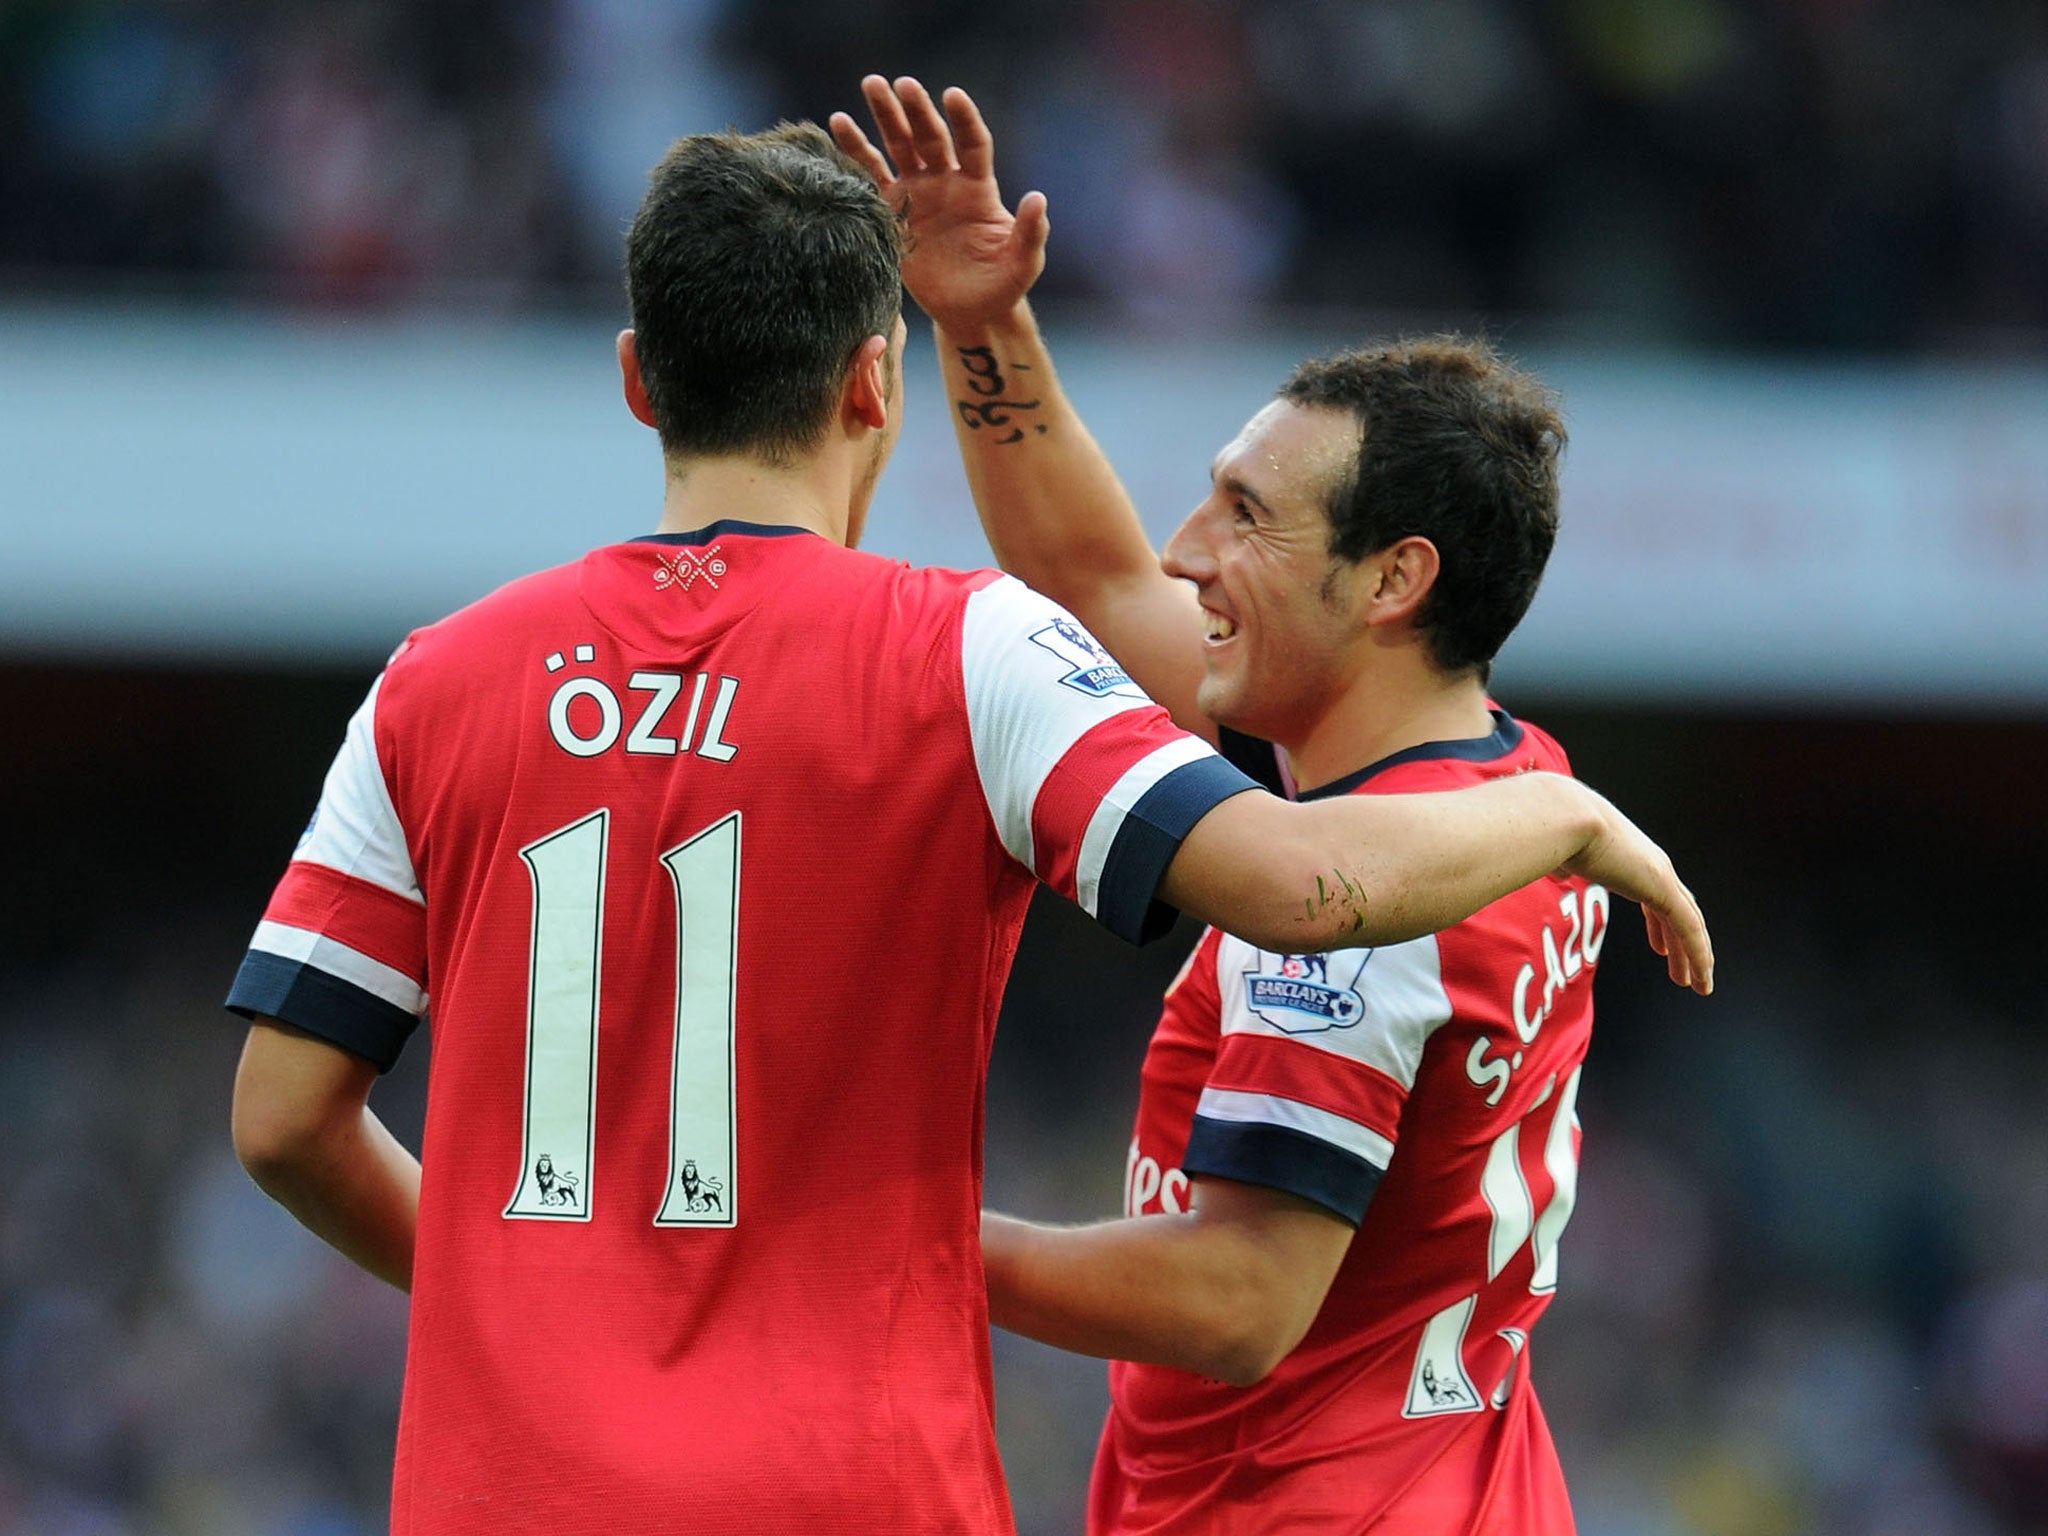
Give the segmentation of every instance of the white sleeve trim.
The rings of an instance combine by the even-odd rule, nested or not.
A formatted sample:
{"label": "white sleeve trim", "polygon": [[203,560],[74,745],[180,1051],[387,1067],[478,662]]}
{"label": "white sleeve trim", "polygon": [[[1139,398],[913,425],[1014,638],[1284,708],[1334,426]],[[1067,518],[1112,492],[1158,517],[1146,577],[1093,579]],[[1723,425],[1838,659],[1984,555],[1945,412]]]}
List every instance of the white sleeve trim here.
{"label": "white sleeve trim", "polygon": [[427,993],[410,976],[325,934],[265,919],[258,924],[249,949],[306,965],[345,981],[416,1017],[426,1011]]}
{"label": "white sleeve trim", "polygon": [[1083,835],[1076,870],[1076,900],[1089,915],[1097,915],[1100,883],[1106,861],[1126,818],[1148,791],[1175,769],[1214,755],[1214,749],[1198,737],[1184,737],[1154,751],[1128,769],[1096,808]]}
{"label": "white sleeve trim", "polygon": [[1209,1087],[1202,1091],[1195,1114],[1212,1120],[1270,1125],[1302,1133],[1348,1152],[1383,1170],[1389,1166],[1395,1146],[1387,1137],[1329,1111],[1279,1096]]}

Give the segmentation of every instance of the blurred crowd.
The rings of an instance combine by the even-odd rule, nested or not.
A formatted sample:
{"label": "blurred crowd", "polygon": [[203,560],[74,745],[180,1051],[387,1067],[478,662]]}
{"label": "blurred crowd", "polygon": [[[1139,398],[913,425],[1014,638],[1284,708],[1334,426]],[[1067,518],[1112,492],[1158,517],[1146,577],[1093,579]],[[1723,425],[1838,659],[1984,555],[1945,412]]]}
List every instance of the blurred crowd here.
{"label": "blurred crowd", "polygon": [[1096,302],[1139,324],[1228,324],[1271,304],[1545,321],[1634,341],[1789,348],[1995,348],[2048,322],[2048,7],[2022,0],[1042,0],[1032,7],[840,0],[340,0],[18,0],[0,15],[0,292],[73,291],[102,283],[323,304],[615,305],[618,239],[652,162],[673,134],[855,107],[862,72],[908,73],[973,89],[996,126],[1007,187],[1048,192],[1056,234],[1047,294]]}

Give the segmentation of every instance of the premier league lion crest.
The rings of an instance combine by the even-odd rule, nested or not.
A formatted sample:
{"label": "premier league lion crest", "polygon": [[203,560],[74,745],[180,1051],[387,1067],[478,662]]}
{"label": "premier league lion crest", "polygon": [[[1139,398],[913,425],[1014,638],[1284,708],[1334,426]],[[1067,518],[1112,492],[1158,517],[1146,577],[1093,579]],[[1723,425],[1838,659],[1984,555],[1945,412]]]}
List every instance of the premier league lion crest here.
{"label": "premier league lion crest", "polygon": [[1244,973],[1247,1010],[1277,1029],[1291,1035],[1354,1027],[1364,1017],[1364,1001],[1356,986],[1373,953],[1371,949],[1330,955],[1272,954],[1260,951],[1257,968]]}
{"label": "premier league lion crest", "polygon": [[1059,680],[1063,685],[1096,698],[1118,695],[1123,697],[1142,698],[1144,694],[1123,670],[1076,621],[1063,617],[1032,633],[1029,639],[1054,656],[1070,670]]}

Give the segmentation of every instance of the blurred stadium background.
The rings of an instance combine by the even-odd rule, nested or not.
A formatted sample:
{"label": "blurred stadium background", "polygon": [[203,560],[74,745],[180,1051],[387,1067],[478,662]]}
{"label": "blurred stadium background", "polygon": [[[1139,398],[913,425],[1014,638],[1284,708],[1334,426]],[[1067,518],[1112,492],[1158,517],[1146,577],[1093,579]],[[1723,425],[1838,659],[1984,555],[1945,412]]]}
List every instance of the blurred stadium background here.
{"label": "blurred stadium background", "polygon": [[[0,798],[0,1536],[351,1536],[381,1529],[405,1323],[403,1301],[329,1257],[248,1186],[227,1148],[227,1092],[240,1032],[218,999],[362,688],[402,633],[519,572],[646,529],[659,501],[655,448],[616,404],[617,243],[647,168],[674,133],[850,106],[870,68],[969,86],[996,126],[1008,190],[1045,189],[1056,226],[1043,307],[1071,389],[1161,536],[1200,494],[1209,457],[1303,352],[1440,324],[1484,328],[1564,388],[1571,418],[1564,533],[1544,595],[1497,670],[1497,690],[1669,843],[1718,925],[1723,985],[1706,1004],[1663,986],[1632,931],[1605,951],[1582,1194],[1535,1368],[1589,1536],[1973,1536],[2048,1530],[2048,1153],[2039,872],[2048,861],[2048,7],[2031,0],[1048,0],[1033,7],[755,0],[11,1],[0,12]],[[1029,929],[992,1068],[989,1199],[1043,1217],[1112,1212],[1151,1004],[1193,935],[1132,953],[1047,903]],[[998,1335],[1001,1432],[1024,1536],[1073,1532],[1104,1393],[1100,1367]],[[923,344],[913,345],[911,424],[870,523],[873,548],[948,564],[985,560]],[[427,1052],[418,1044],[376,1100],[403,1135],[416,1134]]]}

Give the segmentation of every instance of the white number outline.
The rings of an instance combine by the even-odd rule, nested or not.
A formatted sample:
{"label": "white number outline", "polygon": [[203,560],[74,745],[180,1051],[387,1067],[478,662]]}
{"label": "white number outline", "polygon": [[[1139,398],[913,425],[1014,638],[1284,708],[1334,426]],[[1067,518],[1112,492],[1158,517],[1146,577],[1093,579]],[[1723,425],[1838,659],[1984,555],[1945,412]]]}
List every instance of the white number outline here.
{"label": "white number outline", "polygon": [[[736,1220],[737,1182],[735,1015],[741,816],[736,810],[659,856],[674,888],[676,904],[676,1008],[671,1058],[668,1173],[664,1199],[654,1219],[657,1226],[733,1226]],[[709,1121],[712,1135],[724,1131],[724,1184],[685,1182],[686,1171],[694,1173],[695,1140],[686,1141],[685,1123],[700,1127]],[[705,1081],[721,1077],[722,1084],[706,1092]]]}
{"label": "white number outline", "polygon": [[[504,1218],[588,1222],[593,1205],[597,1067],[604,903],[608,870],[609,810],[600,808],[520,848],[532,887],[532,908],[520,1166]],[[665,1227],[730,1227],[737,1224],[736,1005],[741,816],[734,810],[658,856],[675,894],[676,980],[670,1071],[667,1180],[653,1224]],[[553,1166],[553,1148],[562,1142],[581,1146],[581,1167]],[[723,1154],[723,1166],[697,1170],[707,1139]]]}

